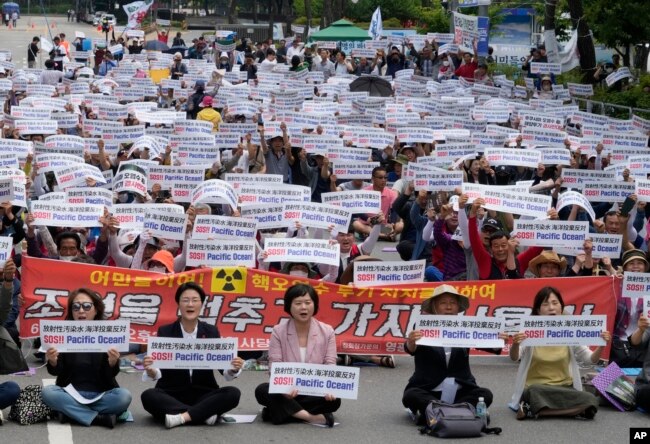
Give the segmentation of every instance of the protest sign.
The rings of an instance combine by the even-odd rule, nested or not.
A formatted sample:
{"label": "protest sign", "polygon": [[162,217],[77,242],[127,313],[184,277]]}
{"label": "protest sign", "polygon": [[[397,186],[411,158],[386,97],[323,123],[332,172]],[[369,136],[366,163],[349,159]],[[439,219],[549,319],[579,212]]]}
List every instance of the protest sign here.
{"label": "protest sign", "polygon": [[592,222],[596,219],[594,211],[589,201],[581,194],[575,191],[567,191],[559,195],[556,206],[556,209],[558,212],[562,209],[567,206],[573,205],[577,205],[583,208],[591,218]]}
{"label": "protest sign", "polygon": [[522,140],[530,145],[562,146],[567,136],[566,132],[554,130],[551,130],[529,126],[522,129]]}
{"label": "protest sign", "polygon": [[99,169],[92,165],[75,163],[70,166],[64,166],[53,169],[58,185],[60,189],[65,189],[70,187],[85,186],[88,177],[98,183],[105,183],[105,180]]}
{"label": "protest sign", "polygon": [[529,246],[550,247],[563,246],[581,249],[585,241],[589,236],[589,223],[585,221],[579,222],[572,222],[560,220],[549,220],[531,221],[518,219],[514,221],[514,231],[510,234],[518,239],[521,246]]}
{"label": "protest sign", "polygon": [[58,201],[50,202],[33,201],[31,204],[31,213],[34,218],[34,226],[41,226],[70,227],[81,227],[81,228],[102,226],[99,220],[103,215],[104,208],[102,205],[70,204]]}
{"label": "protest sign", "polygon": [[51,118],[52,110],[48,108],[36,108],[24,106],[15,106],[11,108],[10,116],[22,119],[39,120],[50,120]]}
{"label": "protest sign", "polygon": [[237,194],[230,183],[217,179],[212,179],[201,183],[196,187],[192,193],[192,197],[191,201],[193,204],[201,202],[204,203],[220,203],[230,205],[231,208],[236,209],[238,204]]}
{"label": "protest sign", "polygon": [[367,190],[350,190],[348,191],[340,191],[321,194],[322,203],[343,208],[354,214],[378,214],[381,210],[381,193],[377,191]]}
{"label": "protest sign", "polygon": [[483,17],[470,16],[454,12],[453,15],[455,36],[454,43],[458,44],[463,50],[472,52],[475,43],[478,51],[478,56],[486,56],[488,52],[488,40],[489,18]]}
{"label": "protest sign", "polygon": [[541,163],[545,165],[557,165],[570,166],[571,164],[572,156],[571,151],[565,148],[555,148],[539,147],[537,148],[541,153]]}
{"label": "protest sign", "polygon": [[622,132],[616,132],[608,131],[606,135],[603,137],[602,142],[603,146],[607,149],[612,149],[616,148],[625,149],[643,149],[647,150],[648,146],[648,135],[643,135],[632,132],[628,133]]}
{"label": "protest sign", "polygon": [[267,256],[264,262],[310,262],[331,265],[339,265],[340,257],[340,250],[337,244],[332,245],[328,240],[312,239],[270,238],[267,238],[264,245]]}
{"label": "protest sign", "polygon": [[144,197],[147,193],[147,178],[143,168],[135,167],[138,169],[121,169],[114,178],[113,185],[113,190],[118,193],[125,192],[130,192]]}
{"label": "protest sign", "polygon": [[113,202],[113,195],[112,191],[101,188],[80,187],[78,188],[68,188],[65,190],[66,194],[66,201],[71,204],[82,204],[101,205],[110,208]]}
{"label": "protest sign", "polygon": [[586,197],[589,202],[617,202],[622,203],[627,196],[636,192],[635,182],[627,182],[608,180],[609,181],[591,182],[584,182],[583,184],[582,195]]}
{"label": "protest sign", "polygon": [[353,164],[334,163],[332,167],[333,173],[339,179],[347,179],[352,180],[356,179],[369,180],[372,175],[372,170],[381,165],[377,162],[357,162]]}
{"label": "protest sign", "polygon": [[235,190],[239,190],[243,184],[260,186],[269,185],[277,185],[282,186],[283,182],[283,176],[280,174],[259,174],[237,173],[225,173],[225,180],[232,185]]}
{"label": "protest sign", "polygon": [[341,232],[346,233],[349,225],[352,213],[347,209],[336,206],[319,203],[301,202],[284,202],[283,220],[289,224],[299,221],[302,226],[321,228],[326,230],[333,226],[332,231],[334,233]]}
{"label": "protest sign", "polygon": [[[416,172],[413,176],[413,182],[416,191],[424,190],[429,191],[453,191],[462,186],[463,180],[463,175],[462,171],[428,171],[424,172]],[[409,167],[409,172],[413,171],[410,164]]]}
{"label": "protest sign", "polygon": [[149,166],[147,173],[147,183],[150,190],[154,184],[160,185],[162,189],[169,190],[174,185],[185,184],[190,185],[192,190],[197,186],[204,181],[205,169],[199,166],[176,166],[161,165],[157,166]]}
{"label": "protest sign", "polygon": [[253,204],[257,203],[278,204],[291,201],[294,202],[311,202],[311,189],[305,186],[285,184],[277,185],[250,185],[242,184],[238,191],[239,198],[242,204]]}
{"label": "protest sign", "polygon": [[530,62],[530,74],[549,74],[558,75],[562,74],[562,63],[550,63],[534,62]]}
{"label": "protest sign", "polygon": [[[38,319],[64,319],[65,309],[62,303],[72,289],[82,287],[94,288],[111,303],[107,318],[131,321],[131,343],[146,343],[148,337],[154,335],[158,327],[176,321],[178,308],[174,300],[174,293],[178,285],[191,280],[198,283],[205,289],[207,296],[203,320],[213,325],[218,323],[222,336],[239,338],[239,349],[244,350],[268,349],[269,335],[264,326],[277,325],[286,315],[282,307],[283,294],[295,279],[290,276],[243,268],[202,269],[178,274],[160,275],[138,270],[80,264],[25,257],[23,267],[25,301],[20,320],[21,338],[38,336]],[[403,353],[404,339],[420,311],[421,302],[431,296],[436,283],[410,284],[397,288],[389,286],[358,289],[324,282],[313,281],[320,295],[319,319],[331,325],[337,332],[337,349],[342,353],[365,354]],[[530,314],[530,306],[522,307],[521,300],[532,300],[539,288],[553,285],[563,294],[566,313],[608,315],[609,331],[613,330],[617,286],[611,286],[611,277],[577,277],[570,279],[536,279],[533,287],[528,280],[501,280],[452,283],[460,293],[470,298],[469,315],[502,316],[507,313]],[[358,317],[365,306],[374,316],[363,324],[347,321]]]}
{"label": "protest sign", "polygon": [[53,120],[16,120],[14,127],[21,135],[44,134],[56,134],[57,130],[57,122]]}
{"label": "protest sign", "polygon": [[246,240],[249,239],[255,239],[257,231],[257,223],[254,221],[249,221],[239,217],[234,217],[214,215],[197,215],[193,227],[192,238],[204,240],[211,239],[230,239],[237,238]]}
{"label": "protest sign", "polygon": [[79,353],[106,353],[110,347],[122,352],[127,352],[129,348],[130,332],[130,322],[125,320],[108,320],[96,321],[92,320],[76,321],[71,320],[67,321],[63,320],[52,321],[46,320],[41,320],[39,330],[42,349],[54,348],[60,353],[74,352]]}
{"label": "protest sign", "polygon": [[285,227],[287,226],[282,218],[284,206],[281,204],[270,205],[261,203],[263,204],[251,204],[241,205],[240,209],[241,217],[244,219],[253,219],[256,221],[258,229],[265,229]]}
{"label": "protest sign", "polygon": [[601,337],[601,333],[608,330],[607,325],[607,316],[601,315],[593,315],[591,316],[525,316],[521,318],[521,332],[527,336],[520,345],[525,346],[603,346],[607,343]]}
{"label": "protest sign", "polygon": [[562,131],[564,128],[564,123],[563,119],[536,112],[527,112],[524,113],[520,112],[519,114],[521,121],[521,126],[524,128],[535,128],[549,130]]}
{"label": "protest sign", "polygon": [[440,347],[465,348],[503,348],[504,340],[499,338],[499,333],[504,330],[504,320],[499,318],[480,316],[452,316],[430,315],[420,315],[417,319],[416,329],[422,333],[422,338],[416,341],[416,345]]}
{"label": "protest sign", "polygon": [[535,150],[509,149],[508,148],[486,148],[484,152],[485,157],[491,165],[496,165],[521,166],[531,168],[537,168],[541,162],[542,152]]}
{"label": "protest sign", "polygon": [[353,262],[353,281],[355,286],[360,287],[382,286],[388,283],[394,285],[416,283],[423,282],[424,278],[425,260],[419,260],[410,262],[392,261],[373,261]]}
{"label": "protest sign", "polygon": [[563,186],[568,188],[583,189],[586,183],[591,182],[610,182],[615,180],[614,173],[608,171],[594,170],[578,169],[562,168],[561,177],[563,182]]}
{"label": "protest sign", "polygon": [[174,369],[179,370],[183,369],[196,370],[227,370],[232,368],[231,362],[237,357],[238,349],[237,338],[199,338],[193,339],[162,337],[150,337],[147,343],[147,354],[153,358],[153,368],[164,369]]}
{"label": "protest sign", "polygon": [[645,297],[650,291],[650,273],[633,272],[625,271],[623,279],[622,297],[635,298]]}
{"label": "protest sign", "polygon": [[650,202],[650,180],[641,179],[637,178],[634,183],[635,185],[635,193],[637,196],[638,201],[645,202]]}
{"label": "protest sign", "polygon": [[329,146],[326,157],[332,162],[343,164],[352,164],[360,162],[370,162],[372,152],[365,148],[354,148]]}
{"label": "protest sign", "polygon": [[[605,258],[616,259],[620,258],[622,249],[622,234],[611,234],[589,233],[588,237],[592,242],[592,257],[595,259]],[[571,256],[575,256],[584,253],[584,251],[581,247],[577,248],[572,248],[569,246],[561,246],[554,246],[553,249],[556,253]]]}
{"label": "protest sign", "polygon": [[302,395],[323,397],[329,395],[344,399],[357,399],[358,395],[360,369],[346,366],[338,366],[317,364],[299,363],[273,362],[270,369],[269,393],[275,393],[288,394],[295,390]]}
{"label": "protest sign", "polygon": [[129,204],[114,204],[111,209],[111,214],[118,220],[120,229],[133,229],[142,230],[144,226],[145,214],[148,211],[165,211],[171,214],[181,215],[184,214],[184,209],[182,206],[174,204],[141,204],[137,205]]}
{"label": "protest sign", "polygon": [[188,239],[187,259],[186,260],[187,265],[196,267],[201,266],[213,267],[236,266],[244,266],[250,268],[254,268],[256,263],[256,242],[254,238],[243,240],[227,240],[221,239],[217,242],[210,240]]}
{"label": "protest sign", "polygon": [[586,97],[590,97],[594,95],[593,84],[587,84],[567,83],[567,87],[569,92],[571,96]]}
{"label": "protest sign", "polygon": [[143,229],[148,230],[152,236],[167,239],[180,240],[184,240],[188,214],[172,214],[169,212],[164,210],[160,211],[156,209],[150,208],[145,212]]}
{"label": "protest sign", "polygon": [[485,201],[485,208],[487,209],[506,212],[539,218],[546,218],[552,202],[551,196],[501,190],[499,186],[495,189],[489,188],[483,189],[482,196]]}
{"label": "protest sign", "polygon": [[629,67],[624,66],[617,69],[613,72],[607,76],[605,80],[608,87],[610,87],[617,82],[624,79],[633,77],[630,71]]}
{"label": "protest sign", "polygon": [[504,123],[509,121],[510,117],[510,110],[505,107],[500,107],[496,108],[484,106],[477,106],[472,109],[472,117],[474,120],[483,121],[494,123]]}
{"label": "protest sign", "polygon": [[18,169],[19,167],[18,157],[13,153],[0,153],[0,168],[7,168]]}
{"label": "protest sign", "polygon": [[7,260],[11,258],[11,254],[13,250],[13,237],[9,236],[0,236],[0,268],[4,268],[4,265]]}

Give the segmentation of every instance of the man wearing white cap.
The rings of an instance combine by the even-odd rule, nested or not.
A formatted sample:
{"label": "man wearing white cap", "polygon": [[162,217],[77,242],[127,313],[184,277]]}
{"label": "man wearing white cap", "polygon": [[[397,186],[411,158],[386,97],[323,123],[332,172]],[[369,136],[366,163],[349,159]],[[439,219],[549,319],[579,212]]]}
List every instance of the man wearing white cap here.
{"label": "man wearing white cap", "polygon": [[217,63],[217,68],[220,69],[227,70],[225,71],[229,72],[232,70],[232,66],[230,58],[227,52],[223,51],[220,54],[220,55],[219,59]]}
{"label": "man wearing white cap", "polygon": [[187,67],[182,61],[182,55],[179,51],[174,54],[174,61],[170,69],[171,78],[174,80],[182,79],[183,75],[188,73]]}

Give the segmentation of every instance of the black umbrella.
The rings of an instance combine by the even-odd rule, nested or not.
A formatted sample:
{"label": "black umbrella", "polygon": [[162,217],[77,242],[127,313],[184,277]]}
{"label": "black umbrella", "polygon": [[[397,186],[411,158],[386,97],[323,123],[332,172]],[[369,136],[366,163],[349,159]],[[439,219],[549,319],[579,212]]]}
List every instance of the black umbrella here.
{"label": "black umbrella", "polygon": [[360,92],[364,91],[369,93],[370,96],[385,97],[391,96],[393,92],[390,82],[377,76],[361,76],[349,84],[349,88],[351,92]]}
{"label": "black umbrella", "polygon": [[165,51],[169,49],[168,45],[164,43],[157,40],[153,40],[145,42],[144,47],[145,50],[154,51]]}
{"label": "black umbrella", "polygon": [[165,53],[172,54],[179,52],[185,57],[187,47],[183,46],[173,46],[167,50],[162,51]]}

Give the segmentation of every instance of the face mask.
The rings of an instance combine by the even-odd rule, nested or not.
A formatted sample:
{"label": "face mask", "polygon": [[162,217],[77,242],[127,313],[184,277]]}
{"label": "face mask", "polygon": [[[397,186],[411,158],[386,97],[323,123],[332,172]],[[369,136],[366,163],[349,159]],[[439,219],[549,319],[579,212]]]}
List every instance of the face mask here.
{"label": "face mask", "polygon": [[613,68],[607,68],[605,69],[606,73],[610,74],[609,73],[613,72]]}
{"label": "face mask", "polygon": [[148,268],[148,271],[162,274],[166,274],[167,273],[167,269],[165,267],[159,266],[154,266],[156,267],[152,267]]}
{"label": "face mask", "polygon": [[303,278],[308,278],[308,273],[305,272],[301,270],[293,270],[289,272],[289,275],[292,276]]}
{"label": "face mask", "polygon": [[551,91],[551,85],[545,84],[544,84],[542,88],[545,91]]}
{"label": "face mask", "polygon": [[68,262],[73,260],[76,256],[59,256],[59,259],[64,261],[68,261]]}
{"label": "face mask", "polygon": [[448,67],[449,65],[449,61],[444,61],[443,64],[443,66]]}

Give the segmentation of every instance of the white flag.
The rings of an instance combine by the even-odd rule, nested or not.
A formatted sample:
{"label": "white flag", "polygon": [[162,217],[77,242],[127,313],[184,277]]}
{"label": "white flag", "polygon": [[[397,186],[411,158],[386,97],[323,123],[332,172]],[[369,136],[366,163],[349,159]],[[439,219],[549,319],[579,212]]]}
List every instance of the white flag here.
{"label": "white flag", "polygon": [[139,29],[142,22],[146,16],[148,10],[151,6],[153,4],[153,0],[146,0],[142,1],[137,1],[123,6],[124,12],[125,10],[128,19],[127,29]]}
{"label": "white flag", "polygon": [[373,38],[373,40],[378,40],[382,37],[383,27],[381,14],[380,7],[378,7],[373,14],[368,32],[369,36]]}

